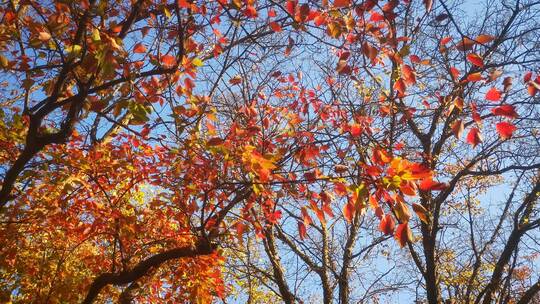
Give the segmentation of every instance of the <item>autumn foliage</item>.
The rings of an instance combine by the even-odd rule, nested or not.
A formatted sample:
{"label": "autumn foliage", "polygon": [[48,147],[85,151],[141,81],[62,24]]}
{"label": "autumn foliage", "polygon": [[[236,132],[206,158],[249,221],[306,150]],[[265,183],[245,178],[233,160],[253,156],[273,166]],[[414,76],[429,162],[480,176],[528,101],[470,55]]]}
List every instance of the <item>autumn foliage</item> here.
{"label": "autumn foliage", "polygon": [[[508,240],[519,243],[525,235],[537,227],[538,155],[509,155],[525,140],[538,142],[537,108],[540,85],[540,69],[514,70],[522,64],[502,56],[513,23],[500,31],[483,28],[468,32],[445,30],[441,33],[429,22],[458,26],[450,8],[444,2],[424,1],[265,1],[239,0],[30,1],[9,1],[0,6],[0,63],[2,71],[0,94],[0,171],[2,179],[0,194],[0,301],[18,303],[173,303],[209,303],[244,293],[263,302],[272,300],[253,293],[255,281],[238,273],[263,273],[266,279],[257,282],[268,287],[278,299],[289,304],[302,300],[281,262],[294,260],[282,253],[287,250],[305,264],[307,274],[321,280],[323,302],[352,303],[350,280],[356,251],[369,252],[381,243],[396,248],[418,272],[427,303],[440,303],[443,298],[491,303],[495,297],[515,293],[510,303],[532,298],[540,288],[519,279],[507,284],[523,284],[500,292],[503,270],[516,248],[504,247],[491,276],[478,265],[467,286],[479,289],[462,296],[442,291],[448,264],[437,266],[451,251],[437,252],[441,228],[450,206],[464,209],[453,201],[460,191],[478,196],[495,183],[482,177],[498,177],[507,172],[522,172],[514,181],[528,181],[521,197],[512,190],[510,199],[521,199],[521,208],[506,207],[500,223],[513,211],[516,223]],[[268,263],[260,269],[244,261],[255,247],[263,253]],[[374,241],[365,251],[358,248],[360,236]],[[481,265],[484,251],[472,249]],[[535,8],[518,4],[517,11]],[[344,252],[334,263],[332,253]]]}

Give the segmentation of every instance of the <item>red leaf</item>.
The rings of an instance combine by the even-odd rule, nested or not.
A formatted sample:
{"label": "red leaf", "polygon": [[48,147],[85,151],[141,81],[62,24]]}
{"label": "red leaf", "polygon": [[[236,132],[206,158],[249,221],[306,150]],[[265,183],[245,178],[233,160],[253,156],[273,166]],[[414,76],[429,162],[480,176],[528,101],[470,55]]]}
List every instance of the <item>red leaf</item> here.
{"label": "red leaf", "polygon": [[421,59],[416,55],[410,55],[409,57],[412,63],[420,63],[421,61]]}
{"label": "red leaf", "polygon": [[224,143],[224,140],[218,137],[214,137],[212,138],[211,138],[207,141],[207,145],[210,146],[215,146],[220,145]]}
{"label": "red leaf", "polygon": [[434,179],[428,178],[424,179],[423,179],[419,185],[419,188],[423,191],[440,191],[446,189],[447,185],[444,183],[436,182],[432,180]]}
{"label": "red leaf", "polygon": [[386,235],[390,235],[394,233],[395,227],[395,223],[391,215],[389,214],[388,214],[381,218],[381,220],[379,226],[380,231],[384,233]]}
{"label": "red leaf", "polygon": [[145,47],[142,43],[139,43],[134,46],[133,51],[135,53],[144,53],[146,52],[146,48]]}
{"label": "red leaf", "polygon": [[184,0],[177,0],[177,2],[179,6],[179,7],[184,8],[190,8],[191,4],[188,1]]}
{"label": "red leaf", "polygon": [[305,239],[307,234],[306,226],[302,222],[298,222],[298,227],[299,235],[301,240]]}
{"label": "red leaf", "polygon": [[331,209],[329,204],[325,204],[322,206],[322,210],[331,218],[335,216],[334,215],[332,209]]}
{"label": "red leaf", "polygon": [[337,8],[341,8],[346,7],[350,5],[350,0],[335,0],[334,3],[334,7]]}
{"label": "red leaf", "polygon": [[275,32],[281,32],[282,30],[281,26],[278,23],[274,22],[270,22],[269,25],[271,29]]}
{"label": "red leaf", "polygon": [[433,0],[423,0],[423,2],[427,12],[430,12],[432,8],[433,4]]}
{"label": "red leaf", "polygon": [[355,207],[353,203],[349,201],[348,203],[344,205],[343,210],[343,214],[346,221],[350,223],[352,220],[354,216],[355,211]]}
{"label": "red leaf", "polygon": [[485,34],[481,34],[477,36],[475,40],[480,43],[483,44],[489,43],[490,42],[495,39],[495,37],[490,35]]}
{"label": "red leaf", "polygon": [[493,87],[489,89],[485,96],[485,99],[490,101],[497,102],[501,99],[501,94],[499,90],[494,87]]}
{"label": "red leaf", "polygon": [[508,122],[501,122],[496,124],[496,129],[502,139],[507,139],[511,137],[512,137],[513,132],[517,129],[514,125]]}
{"label": "red leaf", "polygon": [[343,183],[338,182],[334,182],[334,191],[337,195],[341,196],[345,196],[348,193],[347,188]]}
{"label": "red leaf", "polygon": [[450,67],[450,73],[453,79],[453,80],[457,80],[459,77],[460,73],[458,69],[454,67]]}
{"label": "red leaf", "polygon": [[448,36],[443,38],[442,38],[440,42],[440,45],[445,45],[451,41],[452,39],[452,38]]}
{"label": "red leaf", "polygon": [[295,0],[289,0],[288,2],[287,0],[286,9],[287,11],[290,15],[294,15],[295,13],[295,9],[297,4]]}
{"label": "red leaf", "polygon": [[402,69],[403,75],[407,83],[411,85],[416,83],[416,77],[414,71],[410,66],[405,64],[405,65],[402,66]]}
{"label": "red leaf", "polygon": [[350,128],[350,132],[353,137],[357,137],[361,135],[363,130],[362,131],[362,127],[359,124],[355,123],[353,124],[352,124]]}
{"label": "red leaf", "polygon": [[382,15],[377,12],[373,11],[372,13],[371,11],[371,15],[369,20],[372,22],[380,22],[385,20],[383,15]]}
{"label": "red leaf", "polygon": [[407,242],[412,242],[412,232],[409,227],[407,223],[403,223],[399,225],[398,226],[396,230],[395,237],[402,248],[403,247],[407,244]]}
{"label": "red leaf", "polygon": [[472,127],[468,134],[466,139],[467,143],[471,144],[474,147],[483,141],[482,137],[478,128],[474,127],[473,129]]}
{"label": "red leaf", "polygon": [[326,15],[322,14],[320,14],[314,18],[314,22],[316,26],[320,26],[326,23]]}
{"label": "red leaf", "polygon": [[525,74],[523,79],[524,83],[526,83],[530,81],[532,77],[532,72],[530,71]]}
{"label": "red leaf", "polygon": [[296,20],[302,22],[306,22],[310,12],[309,4],[305,3],[300,6],[296,15]]}
{"label": "red leaf", "polygon": [[244,10],[244,15],[249,18],[256,18],[258,15],[258,13],[255,7],[251,5],[248,5]]}
{"label": "red leaf", "polygon": [[510,119],[514,119],[519,117],[519,116],[515,110],[514,106],[510,105],[503,105],[492,109],[492,113],[497,116],[502,116]]}
{"label": "red leaf", "polygon": [[483,67],[484,65],[482,57],[476,54],[468,54],[466,59],[474,65],[479,67]]}

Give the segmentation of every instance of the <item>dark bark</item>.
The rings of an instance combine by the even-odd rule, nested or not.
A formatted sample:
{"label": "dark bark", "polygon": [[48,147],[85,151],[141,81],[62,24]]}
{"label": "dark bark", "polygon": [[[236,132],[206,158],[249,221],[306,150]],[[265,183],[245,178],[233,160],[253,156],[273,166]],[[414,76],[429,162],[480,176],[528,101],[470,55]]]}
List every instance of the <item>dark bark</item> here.
{"label": "dark bark", "polygon": [[265,229],[265,239],[263,240],[265,249],[267,253],[272,266],[274,276],[273,279],[277,285],[280,292],[281,297],[284,303],[289,304],[293,304],[295,297],[291,292],[286,280],[284,271],[280,261],[279,254],[276,247],[275,240],[272,227]]}
{"label": "dark bark", "polygon": [[95,278],[88,291],[87,295],[82,303],[87,304],[93,303],[96,298],[102,289],[109,285],[123,285],[131,283],[146,275],[151,269],[159,266],[168,261],[181,258],[191,258],[204,255],[208,255],[214,252],[217,247],[206,241],[200,241],[195,247],[184,247],[172,249],[155,255],[140,262],[130,270],[124,271],[117,273],[104,273]]}

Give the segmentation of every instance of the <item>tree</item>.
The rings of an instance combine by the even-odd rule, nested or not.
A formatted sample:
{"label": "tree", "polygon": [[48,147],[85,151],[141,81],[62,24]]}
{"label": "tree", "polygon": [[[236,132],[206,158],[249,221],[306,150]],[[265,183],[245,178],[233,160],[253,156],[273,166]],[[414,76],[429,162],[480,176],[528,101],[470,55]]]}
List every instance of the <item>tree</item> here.
{"label": "tree", "polygon": [[[0,192],[2,233],[2,298],[10,302],[139,302],[186,301],[205,303],[245,291],[248,303],[278,298],[286,302],[375,302],[394,293],[400,296],[420,285],[415,298],[432,303],[447,301],[486,303],[529,302],[540,289],[529,273],[535,266],[534,234],[539,225],[538,213],[537,92],[540,88],[539,72],[527,67],[539,60],[533,46],[538,43],[537,2],[489,5],[482,23],[464,27],[457,4],[427,1],[305,1],[161,1],[10,2],[2,7],[1,65],[4,70],[3,116],[0,126],[3,179]],[[500,184],[505,178],[507,200],[493,205],[502,211],[488,209],[483,196]]]}
{"label": "tree", "polygon": [[[409,63],[394,63],[385,72],[365,64],[348,80],[335,81],[340,84],[349,83],[357,88],[347,87],[338,93],[341,100],[350,100],[349,115],[368,112],[372,101],[363,92],[374,92],[384,106],[374,106],[389,114],[386,121],[369,120],[369,126],[391,135],[385,140],[400,146],[401,154],[412,160],[418,159],[435,171],[444,184],[427,180],[420,184],[420,202],[411,204],[418,217],[411,232],[419,236],[405,241],[410,253],[406,266],[396,260],[379,267],[381,254],[403,258],[403,252],[389,249],[383,235],[372,232],[375,225],[369,214],[356,218],[343,210],[343,218],[335,218],[329,223],[313,221],[308,241],[295,239],[285,221],[275,228],[276,238],[283,240],[279,255],[266,248],[269,264],[274,265],[277,256],[293,270],[288,279],[295,288],[295,295],[306,295],[304,288],[319,295],[326,302],[375,301],[375,292],[387,297],[397,290],[398,296],[415,289],[414,297],[418,302],[492,303],[529,302],[538,289],[532,269],[536,267],[535,231],[537,227],[538,165],[537,126],[538,121],[537,80],[527,71],[538,62],[538,55],[529,47],[538,41],[535,2],[493,5],[480,12],[477,24],[461,16],[460,5],[440,2],[430,14],[417,15],[419,3],[400,6],[395,23],[377,15],[371,19],[385,21],[395,32],[413,42],[392,48],[395,53],[408,55]],[[397,218],[383,216],[375,207],[375,216],[382,219],[379,227],[382,233],[394,230],[401,217],[409,218],[398,209],[394,211]],[[343,64],[336,62],[324,67],[326,78],[342,73]],[[361,52],[348,52],[347,56],[359,55],[358,62],[369,58],[369,48],[360,44]],[[489,202],[488,195],[504,191],[507,198]],[[318,281],[322,288],[309,290],[308,276]],[[370,145],[369,138],[358,138],[360,146]],[[368,156],[352,158],[353,163],[364,163]],[[353,298],[347,293],[355,285]],[[289,218],[300,217],[301,210]],[[363,263],[367,264],[366,271],[361,271]],[[374,143],[386,142],[379,137]],[[345,279],[352,271],[356,276]],[[319,275],[322,269],[327,269],[325,275]],[[279,285],[279,276],[272,279]],[[521,126],[517,132],[513,124]]]}

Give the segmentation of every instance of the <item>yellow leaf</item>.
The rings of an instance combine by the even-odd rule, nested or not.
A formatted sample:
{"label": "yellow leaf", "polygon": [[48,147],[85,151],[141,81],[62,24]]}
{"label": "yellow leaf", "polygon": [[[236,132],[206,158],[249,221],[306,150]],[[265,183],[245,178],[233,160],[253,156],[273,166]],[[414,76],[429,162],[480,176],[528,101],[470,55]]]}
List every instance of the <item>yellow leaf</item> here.
{"label": "yellow leaf", "polygon": [[81,54],[82,48],[80,45],[72,45],[65,48],[65,49],[69,57],[75,57]]}
{"label": "yellow leaf", "polygon": [[94,42],[101,41],[101,39],[99,31],[97,28],[94,28],[92,31],[92,35],[91,37]]}
{"label": "yellow leaf", "polygon": [[39,35],[38,39],[43,42],[47,41],[51,39],[51,34],[47,32],[43,31],[44,32],[40,32]]}
{"label": "yellow leaf", "polygon": [[203,66],[203,62],[202,60],[198,58],[194,58],[192,61],[192,64],[197,67],[199,67]]}

